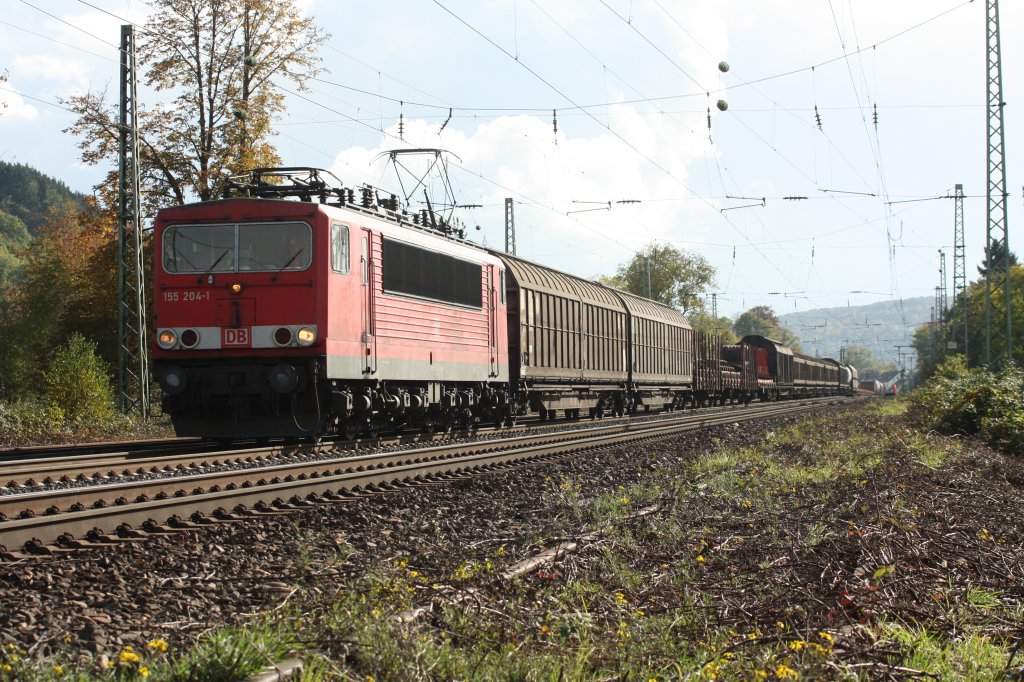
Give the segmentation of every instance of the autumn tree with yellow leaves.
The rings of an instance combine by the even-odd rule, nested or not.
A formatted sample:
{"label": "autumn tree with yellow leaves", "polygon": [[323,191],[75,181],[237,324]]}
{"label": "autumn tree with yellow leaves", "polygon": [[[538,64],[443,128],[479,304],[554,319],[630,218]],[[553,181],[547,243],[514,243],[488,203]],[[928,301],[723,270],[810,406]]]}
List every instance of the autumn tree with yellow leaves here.
{"label": "autumn tree with yellow leaves", "polygon": [[[283,111],[287,82],[302,90],[304,81],[320,73],[318,49],[328,38],[310,17],[303,17],[294,0],[153,0],[155,11],[138,32],[138,60],[144,72],[144,82],[163,98],[161,106],[138,106],[140,169],[146,215],[163,206],[217,198],[228,177],[254,167],[279,165],[280,160],[272,142],[274,118]],[[116,162],[118,150],[118,119],[116,107],[106,102],[105,93],[90,93],[67,100],[79,118],[68,130],[81,138],[82,159],[87,163]]]}

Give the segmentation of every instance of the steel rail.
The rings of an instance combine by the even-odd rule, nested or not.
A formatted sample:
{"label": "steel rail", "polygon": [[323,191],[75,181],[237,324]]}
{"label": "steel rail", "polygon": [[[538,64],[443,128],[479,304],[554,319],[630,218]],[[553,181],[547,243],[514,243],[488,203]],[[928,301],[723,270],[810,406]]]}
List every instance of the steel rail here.
{"label": "steel rail", "polygon": [[[0,460],[0,486],[6,486],[9,491],[22,487],[31,487],[56,483],[72,484],[77,481],[108,479],[200,468],[211,468],[271,461],[277,458],[312,452],[328,452],[334,450],[356,451],[398,445],[425,444],[445,440],[446,434],[408,433],[369,439],[343,440],[326,440],[318,444],[278,442],[256,445],[243,441],[228,449],[216,443],[199,439],[181,439],[180,444],[173,441],[126,441],[120,452],[115,449],[116,443],[83,444],[80,452],[85,453],[94,447],[102,451],[97,453],[7,461]],[[590,428],[595,422],[561,420],[553,422],[532,422],[504,431],[511,435],[530,427],[579,429]],[[714,414],[754,408],[726,406],[706,408],[685,414]],[[151,455],[150,443],[171,449],[169,454]],[[630,418],[612,418],[599,422],[604,425],[624,423]],[[488,427],[475,430],[473,434],[487,434],[496,431]],[[665,413],[650,413],[652,419],[665,418]],[[202,451],[190,453],[189,441]],[[223,448],[210,451],[211,447]]]}
{"label": "steel rail", "polygon": [[108,456],[113,454],[125,457],[136,454],[186,447],[211,447],[218,444],[214,441],[210,441],[195,437],[174,437],[163,439],[149,439],[118,441],[103,441],[69,444],[24,446],[0,449],[0,466],[11,463],[44,462],[48,460]]}
{"label": "steel rail", "polygon": [[[425,482],[451,474],[473,474],[511,463],[571,455],[634,441],[658,438],[700,428],[799,412],[843,400],[834,398],[771,405],[737,413],[689,415],[681,419],[622,424],[568,432],[522,436],[509,439],[453,444],[398,453],[386,453],[233,472],[218,472],[173,478],[0,497],[4,511],[20,515],[30,510],[34,515],[0,521],[0,545],[10,550],[50,544],[79,537],[123,534],[140,525],[182,524],[181,514],[200,520],[212,514],[227,519],[253,513],[251,508],[272,505],[282,510],[319,501],[334,502],[369,488]],[[74,499],[69,511],[60,511],[60,505]]]}

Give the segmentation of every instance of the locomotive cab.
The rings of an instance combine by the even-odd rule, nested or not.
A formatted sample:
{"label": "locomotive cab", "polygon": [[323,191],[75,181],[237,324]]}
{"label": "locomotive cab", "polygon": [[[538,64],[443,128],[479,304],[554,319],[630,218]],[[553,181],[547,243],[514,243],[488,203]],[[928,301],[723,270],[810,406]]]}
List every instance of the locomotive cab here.
{"label": "locomotive cab", "polygon": [[318,432],[316,380],[323,368],[323,314],[315,282],[324,266],[313,258],[318,244],[326,238],[314,206],[292,202],[244,199],[230,199],[162,210],[157,218],[154,283],[156,340],[152,368],[163,390],[163,409],[170,415],[177,434],[228,437],[261,437]]}

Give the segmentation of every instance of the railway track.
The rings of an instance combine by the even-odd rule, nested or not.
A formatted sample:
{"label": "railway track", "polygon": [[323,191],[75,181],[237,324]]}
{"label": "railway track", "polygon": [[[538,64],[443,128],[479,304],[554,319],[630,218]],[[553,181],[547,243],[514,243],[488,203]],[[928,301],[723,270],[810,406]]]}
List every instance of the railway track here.
{"label": "railway track", "polygon": [[[426,434],[421,432],[355,440],[327,439],[317,444],[290,442],[282,440],[258,445],[252,440],[240,440],[230,444],[194,438],[83,444],[74,446],[46,446],[0,451],[0,498],[8,494],[52,487],[69,487],[87,484],[101,484],[121,478],[167,476],[229,468],[251,468],[298,456],[316,456],[342,451],[352,454],[364,450],[372,451],[386,448],[417,447],[446,440],[450,437],[484,438],[519,434],[536,430],[566,430],[589,428],[593,421],[559,420],[550,423],[528,418],[512,429],[481,428],[468,432]],[[606,425],[646,419],[664,419],[664,412],[651,415],[604,419],[600,423]],[[705,408],[688,414],[733,412],[745,408],[736,406]],[[9,452],[20,456],[5,459]]]}
{"label": "railway track", "polygon": [[0,467],[10,463],[43,461],[53,459],[117,457],[125,459],[149,456],[157,454],[172,454],[189,450],[207,449],[217,447],[217,442],[196,438],[169,438],[165,439],[146,439],[142,440],[98,442],[75,444],[28,446],[0,450]]}
{"label": "railway track", "polygon": [[309,461],[272,462],[251,468],[195,472],[178,469],[175,476],[7,494],[0,499],[0,545],[7,559],[20,559],[35,553],[46,553],[192,529],[205,524],[234,521],[269,513],[284,513],[317,504],[337,504],[373,493],[419,484],[439,483],[527,462],[536,462],[631,442],[666,437],[682,431],[800,412],[843,401],[842,397],[760,405],[737,411],[685,414],[662,419],[593,425],[585,428],[452,443],[358,455],[337,450],[337,456]]}

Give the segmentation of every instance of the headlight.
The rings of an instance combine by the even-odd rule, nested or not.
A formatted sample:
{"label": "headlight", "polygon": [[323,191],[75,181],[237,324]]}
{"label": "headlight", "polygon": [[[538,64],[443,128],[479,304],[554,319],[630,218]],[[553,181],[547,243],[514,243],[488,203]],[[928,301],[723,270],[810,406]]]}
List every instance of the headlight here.
{"label": "headlight", "polygon": [[280,327],[275,330],[273,338],[275,343],[280,347],[284,347],[288,346],[292,343],[293,337],[291,329],[287,327]]}
{"label": "headlight", "polygon": [[304,326],[299,328],[296,334],[296,339],[301,346],[308,346],[314,343],[316,339],[316,332],[314,328],[308,326]]}
{"label": "headlight", "polygon": [[171,349],[175,344],[177,340],[177,337],[174,331],[169,329],[164,329],[159,332],[158,337],[158,345],[164,349]]}
{"label": "headlight", "polygon": [[181,344],[186,348],[190,349],[195,347],[199,342],[199,333],[194,329],[185,329],[181,334]]}

